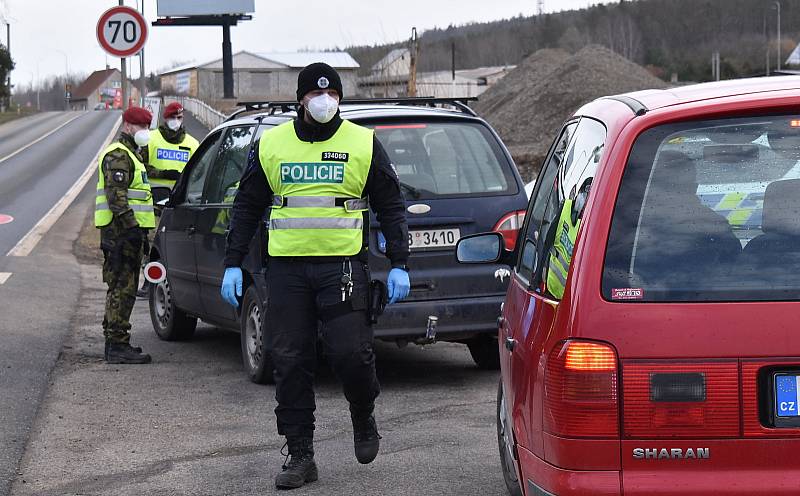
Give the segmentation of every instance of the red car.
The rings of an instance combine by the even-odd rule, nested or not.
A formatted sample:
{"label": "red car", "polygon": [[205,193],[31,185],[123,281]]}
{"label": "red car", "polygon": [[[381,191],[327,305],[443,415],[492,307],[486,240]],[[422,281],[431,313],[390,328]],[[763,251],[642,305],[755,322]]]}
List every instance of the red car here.
{"label": "red car", "polygon": [[456,250],[460,262],[505,264],[514,267],[498,328],[502,374],[498,392],[498,440],[506,484],[513,495],[800,495],[800,110],[800,78],[787,76],[715,83],[610,96],[585,105],[561,128],[539,175],[514,252],[505,250],[501,235],[489,232],[462,238]]}

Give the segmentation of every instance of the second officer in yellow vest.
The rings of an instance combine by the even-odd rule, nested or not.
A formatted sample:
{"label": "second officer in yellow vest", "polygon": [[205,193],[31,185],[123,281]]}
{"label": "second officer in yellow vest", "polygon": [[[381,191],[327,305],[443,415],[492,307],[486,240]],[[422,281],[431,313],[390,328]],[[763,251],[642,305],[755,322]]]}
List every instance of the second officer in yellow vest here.
{"label": "second officer in yellow vest", "polygon": [[151,137],[143,157],[151,184],[155,186],[167,186],[172,189],[189,159],[199,146],[198,141],[186,132],[184,125],[184,110],[181,104],[177,102],[172,102],[165,107],[163,114],[164,122],[155,130],[151,132]]}
{"label": "second officer in yellow vest", "polygon": [[135,301],[140,263],[148,245],[147,232],[155,227],[155,218],[151,190],[146,171],[139,154],[140,148],[147,145],[151,113],[140,107],[132,107],[123,112],[123,126],[119,139],[107,147],[99,157],[99,172],[95,204],[95,226],[100,229],[101,247],[104,256],[103,279],[108,286],[103,324],[105,340],[105,360],[109,363],[121,363],[138,364],[150,362],[151,356],[142,353],[140,348],[130,346],[130,317]]}
{"label": "second officer in yellow vest", "polygon": [[[370,463],[378,454],[380,439],[373,414],[374,402],[379,393],[373,348],[373,335],[368,315],[367,226],[369,207],[374,210],[387,242],[387,255],[393,267],[388,278],[390,304],[404,298],[410,290],[406,264],[409,254],[405,207],[396,173],[373,131],[339,118],[338,104],[342,96],[342,84],[338,73],[327,64],[317,63],[305,67],[298,76],[298,118],[264,132],[243,176],[233,205],[225,261],[226,269],[222,287],[223,298],[236,307],[242,292],[241,263],[266,209],[270,207],[267,278],[269,294],[264,332],[274,365],[277,406],[276,410],[278,433],[286,437],[290,459],[275,479],[278,488],[294,488],[317,479],[313,442],[315,406],[313,384],[318,342],[343,386],[350,407],[356,457],[360,463]],[[318,322],[322,322],[321,337],[318,341]]]}

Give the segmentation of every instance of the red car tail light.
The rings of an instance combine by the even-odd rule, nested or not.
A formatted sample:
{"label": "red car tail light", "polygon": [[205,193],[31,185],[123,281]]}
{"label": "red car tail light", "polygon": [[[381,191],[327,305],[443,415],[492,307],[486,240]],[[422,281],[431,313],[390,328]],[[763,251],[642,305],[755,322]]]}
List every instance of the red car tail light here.
{"label": "red car tail light", "polygon": [[514,250],[519,232],[523,224],[526,212],[523,210],[508,213],[501,218],[494,227],[493,231],[501,233],[504,239],[506,249],[510,251]]}
{"label": "red car tail light", "polygon": [[619,433],[618,376],[617,356],[615,351],[610,345],[594,342],[569,340],[561,343],[552,350],[548,359],[545,378],[544,427],[547,432],[560,437],[595,438],[617,437]]}
{"label": "red car tail light", "polygon": [[624,437],[629,438],[679,438],[736,437],[740,434],[738,365],[736,361],[701,363],[651,363],[635,362],[623,364],[623,415]]}

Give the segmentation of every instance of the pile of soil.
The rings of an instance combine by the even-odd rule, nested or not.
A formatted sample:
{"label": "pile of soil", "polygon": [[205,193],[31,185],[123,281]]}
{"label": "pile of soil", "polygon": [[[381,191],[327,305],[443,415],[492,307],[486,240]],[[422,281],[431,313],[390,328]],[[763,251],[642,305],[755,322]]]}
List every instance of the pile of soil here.
{"label": "pile of soil", "polygon": [[599,45],[588,45],[572,56],[561,50],[545,49],[535,52],[496,84],[481,95],[474,107],[497,131],[511,152],[524,180],[529,181],[535,177],[551,143],[563,122],[584,104],[603,96],[623,93],[645,89],[666,88],[667,84],[640,66]]}

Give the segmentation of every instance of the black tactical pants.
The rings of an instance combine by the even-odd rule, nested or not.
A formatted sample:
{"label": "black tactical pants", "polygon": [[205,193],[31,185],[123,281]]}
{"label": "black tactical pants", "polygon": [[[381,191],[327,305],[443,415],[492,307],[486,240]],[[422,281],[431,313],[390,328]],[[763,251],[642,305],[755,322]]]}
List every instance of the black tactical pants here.
{"label": "black tactical pants", "polygon": [[372,412],[375,398],[379,395],[379,384],[376,376],[372,328],[368,321],[367,308],[368,277],[365,265],[356,259],[351,260],[353,285],[352,294],[346,296],[346,307],[342,307],[342,288],[343,262],[314,263],[286,258],[271,258],[268,263],[267,278],[269,294],[265,332],[269,350],[275,366],[276,398],[278,405],[275,410],[279,434],[289,437],[313,437],[315,400],[313,387],[317,356],[317,346],[321,345],[330,365],[342,384],[345,396],[354,414],[367,416]]}

